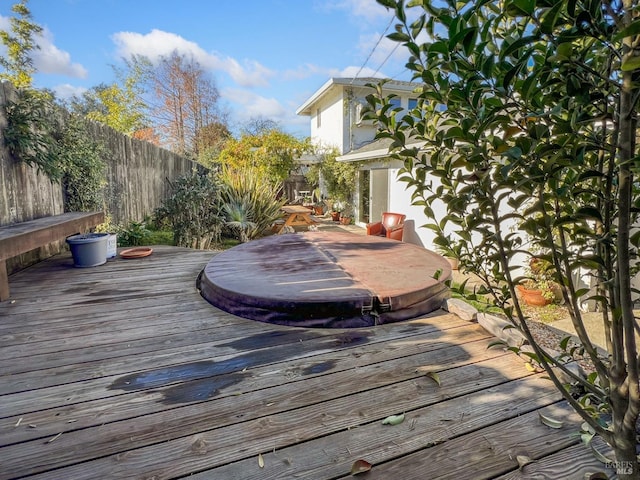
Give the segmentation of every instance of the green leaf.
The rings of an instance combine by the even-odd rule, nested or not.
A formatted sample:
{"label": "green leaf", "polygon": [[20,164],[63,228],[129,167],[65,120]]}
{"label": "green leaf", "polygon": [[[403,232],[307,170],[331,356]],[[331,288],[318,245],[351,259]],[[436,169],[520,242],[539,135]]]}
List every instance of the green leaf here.
{"label": "green leaf", "polygon": [[552,8],[545,13],[541,23],[540,28],[541,32],[547,34],[552,34],[556,26],[559,16],[560,10],[563,6],[563,2],[558,1]]}
{"label": "green leaf", "polygon": [[508,346],[507,345],[504,341],[500,340],[496,340],[489,343],[489,344],[486,349],[490,349],[496,347],[505,348]]}
{"label": "green leaf", "polygon": [[400,415],[392,415],[385,418],[382,422],[383,425],[393,425],[393,426],[401,424],[404,420],[405,419],[405,415],[404,413]]}
{"label": "green leaf", "polygon": [[544,415],[542,413],[538,412],[539,416],[540,419],[543,424],[551,428],[557,429],[561,429],[562,428],[564,424],[560,421]]}
{"label": "green leaf", "polygon": [[475,42],[477,31],[478,30],[474,28],[470,28],[463,38],[462,42],[465,53],[467,56],[471,55],[475,46]]}
{"label": "green leaf", "polygon": [[625,72],[634,71],[640,68],[640,56],[627,56],[623,61],[621,65],[621,70]]}
{"label": "green leaf", "polygon": [[412,38],[408,35],[404,33],[400,32],[395,32],[388,35],[387,36],[388,39],[398,42],[410,42]]}
{"label": "green leaf", "polygon": [[504,50],[501,53],[500,58],[504,58],[513,53],[521,48],[529,46],[535,37],[531,36],[527,36],[516,40],[506,46]]}
{"label": "green leaf", "polygon": [[640,34],[640,19],[634,21],[629,25],[616,34],[613,38],[614,41],[618,41],[623,39],[627,37],[634,36]]}
{"label": "green leaf", "polygon": [[596,221],[602,222],[602,217],[600,212],[597,208],[593,207],[585,206],[587,207],[582,207],[578,209],[575,213],[576,218],[598,220]]}
{"label": "green leaf", "polygon": [[562,58],[567,59],[571,57],[573,52],[573,44],[570,42],[566,42],[559,44],[557,48],[557,56]]}
{"label": "green leaf", "polygon": [[523,152],[522,151],[519,147],[512,147],[507,150],[507,151],[503,152],[503,155],[514,160],[519,160],[517,159],[521,158]]}
{"label": "green leaf", "polygon": [[605,464],[611,464],[612,460],[606,456],[602,454],[599,450],[597,450],[593,444],[593,439],[596,436],[592,435],[591,435],[589,439],[585,442],[587,446],[591,449],[595,457],[601,462]]}

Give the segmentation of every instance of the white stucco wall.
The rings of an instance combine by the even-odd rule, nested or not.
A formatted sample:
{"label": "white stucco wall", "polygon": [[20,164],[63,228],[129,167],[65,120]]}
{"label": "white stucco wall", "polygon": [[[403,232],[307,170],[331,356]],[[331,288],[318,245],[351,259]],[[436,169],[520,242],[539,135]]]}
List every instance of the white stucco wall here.
{"label": "white stucco wall", "polygon": [[[397,180],[398,168],[389,168],[389,211],[400,213],[407,215],[403,241],[421,246],[430,250],[435,250],[433,243],[435,235],[431,230],[420,227],[429,221],[424,214],[423,207],[410,204],[413,191],[407,188],[407,183]],[[443,209],[442,215],[446,214]]]}
{"label": "white stucco wall", "polygon": [[[314,144],[324,147],[335,147],[339,149],[341,154],[345,152],[345,140],[348,147],[348,136],[345,135],[344,131],[347,126],[344,119],[343,96],[342,91],[336,90],[331,92],[318,103],[311,116],[311,139]],[[317,127],[317,108],[321,108],[321,126]]]}

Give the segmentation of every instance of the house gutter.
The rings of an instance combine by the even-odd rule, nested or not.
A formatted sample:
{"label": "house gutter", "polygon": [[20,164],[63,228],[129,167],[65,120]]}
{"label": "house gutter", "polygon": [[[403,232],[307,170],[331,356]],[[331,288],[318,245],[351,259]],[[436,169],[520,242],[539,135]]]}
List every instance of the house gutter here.
{"label": "house gutter", "polygon": [[[387,157],[390,155],[389,148],[383,148],[374,150],[356,153],[349,153],[336,157],[336,160],[340,162],[347,162],[362,161],[379,159]],[[405,147],[410,148],[414,148],[416,147],[420,149],[427,143],[425,142],[420,142],[418,143],[410,144]]]}
{"label": "house gutter", "polygon": [[379,149],[366,152],[357,153],[353,154],[347,154],[336,157],[336,160],[342,162],[349,162],[378,159],[385,157],[389,155],[388,149]]}

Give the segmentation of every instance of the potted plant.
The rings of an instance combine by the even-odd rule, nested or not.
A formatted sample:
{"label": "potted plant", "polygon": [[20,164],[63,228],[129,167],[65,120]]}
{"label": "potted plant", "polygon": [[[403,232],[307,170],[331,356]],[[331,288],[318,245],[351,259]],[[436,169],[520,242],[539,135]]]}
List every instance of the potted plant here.
{"label": "potted plant", "polygon": [[341,202],[342,206],[341,214],[340,219],[341,224],[346,225],[348,225],[352,223],[353,213],[353,209],[352,205],[348,202]]}
{"label": "potted plant", "polygon": [[333,203],[331,213],[332,221],[339,222],[341,217],[341,216],[344,206],[343,202],[337,201]]}
{"label": "potted plant", "polygon": [[324,204],[321,192],[319,188],[315,188],[312,194],[314,214],[320,216],[324,215]]}
{"label": "potted plant", "polygon": [[551,263],[539,257],[533,257],[530,262],[527,271],[527,279],[520,283],[517,287],[521,300],[526,304],[532,306],[544,306],[553,303],[557,298],[559,294],[559,286],[553,279],[554,270]]}

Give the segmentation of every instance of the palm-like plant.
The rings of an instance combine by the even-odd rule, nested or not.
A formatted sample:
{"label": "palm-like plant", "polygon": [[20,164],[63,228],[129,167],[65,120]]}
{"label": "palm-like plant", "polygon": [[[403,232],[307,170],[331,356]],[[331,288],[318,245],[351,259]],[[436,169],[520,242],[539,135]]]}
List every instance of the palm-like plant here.
{"label": "palm-like plant", "polygon": [[238,234],[238,238],[243,244],[251,239],[249,233],[254,231],[256,227],[256,223],[251,220],[251,208],[249,203],[246,198],[231,199],[229,202],[224,204],[223,208],[226,219],[225,225]]}
{"label": "palm-like plant", "polygon": [[258,172],[250,168],[244,168],[240,170],[224,168],[220,175],[223,186],[221,193],[227,224],[236,231],[241,231],[244,241],[257,238],[281,216],[281,208],[286,200],[278,198],[282,187],[280,185],[276,185]]}

